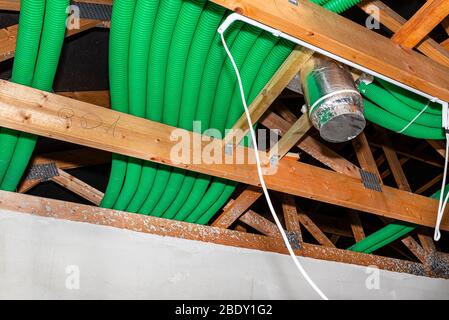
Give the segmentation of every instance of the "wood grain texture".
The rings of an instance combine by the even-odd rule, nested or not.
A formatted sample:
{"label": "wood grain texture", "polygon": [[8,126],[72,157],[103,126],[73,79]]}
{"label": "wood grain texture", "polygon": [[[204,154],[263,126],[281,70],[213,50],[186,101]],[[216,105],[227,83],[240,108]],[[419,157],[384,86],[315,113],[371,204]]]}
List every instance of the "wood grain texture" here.
{"label": "wood grain texture", "polygon": [[[247,156],[247,161],[240,164],[226,164],[224,157],[221,163],[197,163],[193,161],[173,158],[173,151],[179,147],[178,135],[182,135],[187,141],[198,141],[202,151],[206,147],[215,147],[219,150],[224,150],[223,140],[215,139],[209,140],[201,135],[90,104],[1,80],[0,85],[0,126],[6,127],[48,137],[134,157],[228,179],[252,185],[259,186],[259,180],[256,169],[253,151],[238,145],[237,149]],[[360,180],[341,174],[299,162],[295,159],[285,157],[278,163],[276,173],[264,176],[269,189],[350,208],[417,224],[434,227],[438,203],[436,200],[385,186],[382,192],[366,190]],[[447,214],[442,221],[442,230],[449,230],[449,217]]]}

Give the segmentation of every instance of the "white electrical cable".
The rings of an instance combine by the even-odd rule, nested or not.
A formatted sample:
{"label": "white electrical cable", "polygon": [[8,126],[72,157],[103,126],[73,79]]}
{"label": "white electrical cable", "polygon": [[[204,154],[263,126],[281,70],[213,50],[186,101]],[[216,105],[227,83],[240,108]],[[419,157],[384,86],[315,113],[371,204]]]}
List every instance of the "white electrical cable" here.
{"label": "white electrical cable", "polygon": [[286,245],[290,255],[299,271],[309,284],[323,300],[328,300],[327,296],[325,295],[309,276],[300,263],[295,255],[283,228],[277,216],[269,195],[264,179],[258,149],[255,133],[246,101],[242,82],[238,68],[224,38],[224,30],[220,27],[218,31],[220,33],[222,42],[225,50],[232,64],[236,74],[240,90],[241,97],[245,112],[248,123],[254,150],[256,160],[257,170],[261,186],[267,201],[271,213]]}
{"label": "white electrical cable", "polygon": [[446,182],[448,166],[449,146],[449,107],[448,103],[444,103],[442,110],[442,126],[445,131],[446,142],[445,155],[445,162],[443,176],[442,187],[440,191],[440,196],[436,223],[434,233],[434,240],[437,241],[441,238],[440,226],[444,213],[447,204],[449,199],[449,193],[444,197]]}
{"label": "white electrical cable", "polygon": [[446,138],[445,161],[442,186],[440,193],[439,206],[438,208],[437,219],[434,232],[434,239],[435,241],[439,241],[440,237],[441,237],[440,226],[446,206],[449,199],[449,191],[443,202],[444,192],[445,194],[446,179],[448,166],[449,144],[449,134],[447,133],[445,134]]}
{"label": "white electrical cable", "polygon": [[[235,21],[242,21],[251,25],[255,26],[271,33],[277,37],[281,37],[285,39],[326,56],[347,65],[359,70],[374,77],[376,77],[428,99],[432,102],[436,102],[442,105],[443,113],[442,125],[446,132],[449,132],[449,104],[447,102],[404,84],[398,81],[360,65],[309,43],[294,37],[254,20],[236,13],[231,13],[225,20],[218,29],[224,42],[223,35],[227,28]],[[448,163],[448,152],[446,152],[445,163],[445,169],[443,181],[443,186],[441,192],[437,221],[435,229],[435,241],[441,237],[439,227],[443,216],[444,210],[449,200],[449,192],[443,202],[445,184],[446,180],[446,175]],[[402,132],[418,118],[424,110],[423,110],[400,132]],[[446,133],[446,144],[449,144],[449,137]]]}
{"label": "white electrical cable", "polygon": [[429,100],[425,107],[407,124],[404,128],[398,131],[395,132],[397,133],[401,133],[403,132],[419,118],[426,110],[429,106],[430,104],[430,100]]}

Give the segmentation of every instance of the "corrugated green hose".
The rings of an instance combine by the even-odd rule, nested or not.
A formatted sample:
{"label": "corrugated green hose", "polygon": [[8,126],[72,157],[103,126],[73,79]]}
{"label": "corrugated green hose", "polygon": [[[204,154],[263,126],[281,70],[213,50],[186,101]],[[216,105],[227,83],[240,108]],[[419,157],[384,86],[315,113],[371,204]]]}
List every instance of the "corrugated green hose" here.
{"label": "corrugated green hose", "polygon": [[361,2],[361,0],[330,0],[324,4],[323,7],[335,13],[340,14],[352,7]]}
{"label": "corrugated green hose", "polygon": [[[416,225],[408,223],[402,222],[395,222],[388,225],[372,234],[348,248],[348,250],[354,251],[358,252],[371,253],[380,248],[390,243],[399,239],[410,232],[416,229]],[[438,199],[440,195],[440,190],[431,196],[431,198]],[[446,193],[449,192],[449,185],[445,187]]]}
{"label": "corrugated green hose", "polygon": [[[219,131],[223,135],[226,123],[226,120],[235,86],[236,82],[236,78],[229,60],[226,60],[221,73],[215,95],[212,114],[210,121],[210,127]],[[237,38],[230,49],[234,56],[237,66],[241,68],[252,47],[255,43],[262,31],[250,25],[244,25],[240,31]],[[227,179],[217,178],[213,178],[211,183],[199,202],[184,221],[193,222],[218,199],[227,183]],[[183,214],[188,214],[184,210]]]}
{"label": "corrugated green hose", "polygon": [[[110,90],[111,108],[121,112],[128,113],[129,109],[128,88],[128,61],[130,37],[135,5],[135,0],[115,0],[111,20],[110,40],[109,49],[109,74]],[[109,182],[100,206],[107,208],[112,208],[120,193],[124,181],[127,164],[127,157],[119,154],[113,154]]]}
{"label": "corrugated green hose", "polygon": [[[263,89],[265,85],[272,77],[294,48],[294,44],[281,38],[263,62],[262,66],[259,71],[255,79],[255,81],[248,95],[248,103],[251,103]],[[206,224],[225,203],[233,193],[237,185],[237,183],[233,181],[229,181],[219,199],[203,214],[195,222],[199,224]],[[240,117],[241,113],[236,107],[228,116],[229,116],[227,127],[232,127],[236,120]]]}
{"label": "corrugated green hose", "polygon": [[[426,107],[425,103],[421,105],[420,111],[417,110],[411,107],[407,104],[398,99],[393,95],[375,82],[367,84],[362,81],[358,87],[359,90],[364,96],[372,101],[377,101],[375,103],[387,111],[401,118],[406,121],[410,122]],[[423,112],[423,113],[413,122],[427,127],[442,128],[441,115]]]}
{"label": "corrugated green hose", "polygon": [[[261,67],[266,57],[274,46],[276,40],[263,31],[251,46],[248,54],[245,58],[241,65],[242,82],[248,99],[249,93],[256,77],[257,73]],[[185,221],[194,222],[204,214],[208,209],[215,204],[229,184],[235,186],[236,184],[226,180],[214,178],[212,183],[204,197],[195,209]],[[238,85],[235,81],[231,83],[234,79],[228,75],[229,82],[232,87],[230,91],[229,101],[225,101],[229,108],[224,116],[224,128],[231,128],[232,126],[242,113],[241,100],[239,96]],[[233,190],[228,190],[230,196]],[[218,108],[223,108],[219,103]],[[214,111],[214,117],[217,115]],[[230,67],[227,63],[225,66]],[[229,185],[228,189],[232,189]],[[236,119],[235,114],[238,114]],[[225,134],[223,129],[222,134]]]}
{"label": "corrugated green hose", "polygon": [[[185,108],[181,108],[184,81],[190,81],[185,78],[186,70],[186,65],[192,63],[188,59],[191,46],[203,8],[206,0],[193,0],[189,1],[184,1],[179,15],[173,36],[171,47],[177,49],[170,49],[167,68],[167,78],[165,90],[163,122],[167,124],[178,127],[182,118],[184,122],[192,122],[194,113],[196,109],[196,105],[191,105]],[[162,216],[165,211],[173,201],[182,184],[187,172],[185,170],[177,168],[172,168],[159,199],[151,213],[154,216]]]}
{"label": "corrugated green hose", "polygon": [[[161,2],[157,17],[151,45],[149,62],[148,87],[151,92],[147,97],[147,117],[151,120],[160,122],[163,120],[164,92],[166,81],[166,73],[168,61],[168,54],[174,29],[176,25],[176,20],[179,14],[182,4],[182,0],[167,0]],[[170,171],[166,170],[166,166],[159,165],[153,183],[149,190],[148,196],[142,206],[137,212],[149,215],[161,193],[161,189],[165,187],[165,183],[162,183],[167,177]]]}
{"label": "corrugated green hose", "polygon": [[[34,1],[32,0],[23,0],[21,3],[21,10],[19,20],[19,25],[16,45],[16,49],[12,71],[11,81],[20,84],[30,86],[32,82],[38,53],[44,16],[45,4],[45,0]],[[14,152],[19,134],[19,132],[8,128],[1,128],[0,139],[0,183],[2,182]]]}
{"label": "corrugated green hose", "polygon": [[397,132],[401,131],[402,134],[417,138],[426,139],[444,139],[444,133],[442,128],[438,128],[428,127],[413,123],[404,130],[403,129],[411,122],[402,119],[391,113],[381,108],[369,100],[364,98],[364,112],[365,116],[368,120],[388,129]]}
{"label": "corrugated green hose", "polygon": [[409,106],[419,111],[421,111],[428,103],[429,107],[426,109],[426,113],[429,113],[438,115],[441,117],[442,112],[441,105],[435,102],[430,102],[425,98],[399,87],[385,81],[381,79],[377,79],[382,86],[398,99]]}
{"label": "corrugated green hose", "polygon": [[[201,133],[208,129],[212,108],[214,93],[218,84],[218,80],[224,63],[225,57],[220,46],[220,38],[216,30],[219,24],[218,18],[216,16],[214,24],[207,29],[211,33],[212,39],[207,56],[203,56],[203,73],[196,83],[197,87],[196,92],[196,112],[194,116],[195,121],[202,124]],[[206,175],[189,172],[185,178],[181,190],[163,216],[172,217],[178,220],[183,220],[187,215],[182,212],[190,212],[200,200],[210,181],[210,177]],[[230,30],[230,38],[231,47],[242,25],[239,23],[232,26]],[[214,4],[212,9],[218,13],[221,17],[224,13],[224,9]],[[190,84],[185,82],[185,86]],[[191,131],[193,129],[190,123]]]}
{"label": "corrugated green hose", "polygon": [[[31,86],[44,91],[51,91],[59,60],[65,35],[67,14],[66,9],[69,4],[69,0],[46,0],[44,21],[39,50],[34,73],[33,80]],[[36,136],[31,134],[22,132],[16,144],[15,150],[7,171],[0,188],[4,190],[11,191],[16,189],[32,155],[37,138]]]}
{"label": "corrugated green hose", "polygon": [[[193,131],[193,121],[197,112],[197,107],[199,98],[201,82],[207,59],[215,36],[215,32],[219,26],[225,13],[225,9],[209,1],[202,13],[202,14],[193,38],[186,68],[185,78],[189,81],[184,81],[183,86],[182,99],[180,109],[182,114],[185,110],[189,110],[194,106],[195,111],[188,113],[188,115],[179,119],[178,126],[189,131]],[[179,187],[179,190],[175,192],[175,197],[163,214],[162,217],[171,219],[175,216],[179,209],[186,200],[191,191],[197,174],[190,171],[186,173],[182,183]]]}
{"label": "corrugated green hose", "polygon": [[[202,134],[209,128],[215,128],[210,123],[211,117],[213,110],[212,108],[221,73],[225,63],[226,55],[222,47],[219,34],[215,32],[215,36],[206,63],[200,89],[197,111],[195,119],[202,124]],[[188,197],[181,207],[176,213],[174,219],[179,220],[184,220],[197,205],[201,200],[211,180],[210,176],[202,174],[198,174],[191,191]],[[228,42],[230,47],[233,47],[242,27],[241,23],[232,24],[228,32]]]}
{"label": "corrugated green hose", "polygon": [[[129,84],[129,113],[139,117],[145,117],[146,113],[146,99],[148,64],[149,51],[151,43],[152,31],[159,4],[159,0],[138,0],[134,12],[134,16],[131,29],[131,34],[129,48],[128,66],[129,70],[128,78]],[[141,174],[143,161],[135,158],[128,158],[125,179],[122,189],[116,202],[113,207],[118,210],[123,210],[127,208],[137,190]]]}

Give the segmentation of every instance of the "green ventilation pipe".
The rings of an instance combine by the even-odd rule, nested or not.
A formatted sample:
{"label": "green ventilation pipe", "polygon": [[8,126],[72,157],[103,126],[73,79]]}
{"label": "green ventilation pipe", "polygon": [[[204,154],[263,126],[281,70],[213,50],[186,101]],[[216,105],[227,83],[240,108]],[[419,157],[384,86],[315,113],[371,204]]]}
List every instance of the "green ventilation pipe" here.
{"label": "green ventilation pipe", "polygon": [[[401,238],[405,235],[416,229],[416,225],[411,224],[403,222],[396,222],[388,225],[372,234],[348,248],[348,250],[359,252],[367,253],[371,253],[378,249],[387,245]],[[440,190],[431,196],[431,198],[438,199],[440,195]],[[445,188],[447,195],[449,185]]]}
{"label": "green ventilation pipe", "polygon": [[[45,15],[38,55],[34,72],[33,80],[31,86],[37,89],[50,92],[51,91],[59,60],[65,35],[67,14],[66,10],[69,4],[69,0],[46,0]],[[37,136],[27,133],[21,132],[16,145],[14,153],[0,188],[9,191],[14,191],[17,187],[30,159],[37,140]]]}
{"label": "green ventilation pipe", "polygon": [[[30,86],[45,91],[51,91],[63,43],[66,25],[66,11],[69,1],[65,0],[30,1],[26,0],[21,2],[18,37],[11,81]],[[15,190],[25,170],[33,151],[37,137],[28,133],[15,133],[11,130],[2,129],[0,140],[0,145],[5,151],[0,160],[0,173],[2,180],[0,188],[9,191]]]}
{"label": "green ventilation pipe", "polygon": [[[128,105],[130,114],[140,117],[145,117],[146,111],[146,98],[149,50],[150,48],[152,31],[159,3],[157,0],[147,1],[138,0],[134,11],[134,15],[131,27],[131,36],[130,36],[128,64],[129,72],[128,80],[129,98]],[[129,158],[127,165],[125,178],[122,189],[113,207],[118,210],[125,210],[128,206],[137,189],[141,174],[143,161],[135,158]]]}
{"label": "green ventilation pipe", "polygon": [[[20,84],[30,86],[32,82],[38,53],[41,34],[43,24],[45,5],[45,0],[36,1],[28,0],[21,1],[21,8],[14,61],[12,73],[11,81]],[[0,154],[0,184],[1,184],[9,166],[10,161],[13,156],[15,148],[20,132],[6,128],[1,128],[0,135],[0,148],[2,151]]]}
{"label": "green ventilation pipe", "polygon": [[[130,36],[134,12],[135,4],[135,0],[122,0],[115,1],[112,12],[110,33],[109,56],[109,77],[110,89],[111,109],[126,113],[129,111],[128,93],[128,64]],[[110,177],[104,196],[100,204],[101,207],[108,208],[113,207],[120,193],[125,177],[128,157],[117,154],[113,154],[112,159]]]}
{"label": "green ventilation pipe", "polygon": [[[153,31],[149,30],[151,40],[148,69],[146,115],[149,119],[192,130],[192,120],[200,120],[203,126],[203,132],[210,127],[217,128],[223,133],[225,128],[230,128],[242,113],[235,76],[223,49],[216,30],[224,17],[225,10],[218,5],[200,0],[192,1],[167,0],[160,2]],[[236,183],[219,178],[215,178],[148,162],[140,162],[124,157],[119,160],[114,159],[111,170],[111,176],[102,205],[140,213],[200,223],[206,223],[227,200],[235,189]],[[254,99],[292,50],[293,44],[277,40],[256,28],[236,22],[227,33],[227,40],[246,79],[244,83],[248,101]],[[111,52],[115,49],[114,39],[135,48],[129,41],[134,13],[128,12],[128,25],[116,21],[123,11],[125,0],[117,0],[114,5],[113,16],[111,24]],[[122,79],[135,79],[134,74],[124,66],[120,70],[127,75],[116,80],[111,79],[111,101],[113,88],[112,82],[119,81],[123,92],[126,82]],[[111,59],[111,77],[117,64],[120,68],[120,63]],[[117,36],[118,32],[113,32],[116,26],[122,30],[120,40]],[[125,48],[116,55],[129,56]],[[131,98],[127,93],[125,97],[129,102]]]}

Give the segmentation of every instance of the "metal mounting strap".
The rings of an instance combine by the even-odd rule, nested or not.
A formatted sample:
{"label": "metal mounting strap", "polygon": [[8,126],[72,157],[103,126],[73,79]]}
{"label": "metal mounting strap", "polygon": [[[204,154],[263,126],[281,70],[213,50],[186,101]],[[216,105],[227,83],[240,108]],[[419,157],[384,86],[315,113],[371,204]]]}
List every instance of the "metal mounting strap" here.
{"label": "metal mounting strap", "polygon": [[362,182],[365,188],[380,192],[382,192],[382,190],[380,182],[376,174],[373,173],[362,169],[359,169]]}
{"label": "metal mounting strap", "polygon": [[35,164],[30,167],[27,174],[25,178],[25,180],[36,180],[38,179],[42,181],[46,181],[50,179],[55,176],[59,175],[58,169],[55,162],[48,162],[50,163]]}

